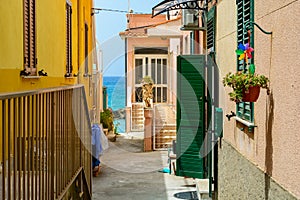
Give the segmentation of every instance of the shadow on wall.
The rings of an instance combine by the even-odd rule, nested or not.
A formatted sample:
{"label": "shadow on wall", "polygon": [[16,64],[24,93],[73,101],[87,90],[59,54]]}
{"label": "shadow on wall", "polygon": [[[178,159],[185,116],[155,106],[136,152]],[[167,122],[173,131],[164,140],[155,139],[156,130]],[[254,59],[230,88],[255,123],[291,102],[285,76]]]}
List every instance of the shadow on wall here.
{"label": "shadow on wall", "polygon": [[269,200],[269,195],[271,178],[273,170],[273,147],[272,134],[274,118],[274,105],[273,92],[271,92],[271,94],[267,97],[269,97],[267,102],[266,103],[267,110],[266,113],[266,139],[265,158],[265,167],[266,171],[265,176],[265,199],[268,200]]}

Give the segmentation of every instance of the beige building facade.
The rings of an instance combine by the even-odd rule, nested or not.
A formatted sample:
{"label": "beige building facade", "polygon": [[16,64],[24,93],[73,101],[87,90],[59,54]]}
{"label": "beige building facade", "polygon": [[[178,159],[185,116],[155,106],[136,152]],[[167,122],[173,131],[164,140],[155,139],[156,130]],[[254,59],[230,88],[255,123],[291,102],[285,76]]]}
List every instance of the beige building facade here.
{"label": "beige building facade", "polygon": [[[235,53],[237,47],[238,27],[237,23],[238,9],[238,4],[244,5],[248,3],[253,11],[254,22],[262,28],[273,34],[265,34],[255,25],[251,36],[254,40],[254,63],[256,67],[256,73],[263,74],[270,78],[271,95],[267,95],[265,91],[261,91],[258,101],[251,106],[253,121],[243,120],[239,117],[231,118],[231,120],[224,119],[224,136],[222,144],[219,149],[219,157],[218,195],[219,199],[300,199],[300,192],[299,188],[300,180],[300,145],[299,123],[300,111],[299,101],[300,93],[300,71],[298,65],[300,59],[298,52],[300,48],[299,35],[300,24],[299,19],[300,2],[296,0],[275,1],[269,0],[265,1],[259,0],[221,0],[216,3],[216,62],[220,71],[220,77],[224,77],[228,72],[237,72],[237,57]],[[237,111],[236,103],[229,101],[228,93],[231,89],[224,88],[220,79],[220,105],[226,114]]]}

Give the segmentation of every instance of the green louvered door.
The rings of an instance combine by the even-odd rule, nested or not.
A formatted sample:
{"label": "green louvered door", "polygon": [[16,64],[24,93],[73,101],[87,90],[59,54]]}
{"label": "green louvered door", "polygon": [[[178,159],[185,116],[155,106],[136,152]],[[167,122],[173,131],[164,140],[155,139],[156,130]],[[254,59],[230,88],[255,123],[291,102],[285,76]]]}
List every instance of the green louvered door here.
{"label": "green louvered door", "polygon": [[177,109],[177,136],[176,153],[177,157],[176,168],[176,175],[198,178],[204,178],[204,162],[200,155],[200,150],[204,141],[205,127],[205,83],[204,79],[205,75],[205,55],[187,55],[177,57]]}

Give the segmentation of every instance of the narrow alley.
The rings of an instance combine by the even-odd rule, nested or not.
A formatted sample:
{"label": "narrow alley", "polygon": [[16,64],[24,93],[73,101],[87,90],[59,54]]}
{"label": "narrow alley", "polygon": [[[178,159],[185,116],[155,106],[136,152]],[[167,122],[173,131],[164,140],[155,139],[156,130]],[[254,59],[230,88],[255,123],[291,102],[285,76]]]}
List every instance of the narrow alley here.
{"label": "narrow alley", "polygon": [[[180,199],[173,196],[178,195],[191,191],[196,191],[194,179],[175,176],[173,170],[171,174],[160,172],[164,168],[168,167],[167,151],[143,152],[143,139],[132,139],[127,136],[118,136],[116,142],[110,143],[110,147],[101,158],[102,165],[101,170],[98,176],[93,178],[93,199],[118,200],[154,200]],[[185,199],[197,199],[197,195],[193,198],[190,197]]]}
{"label": "narrow alley", "polygon": [[0,200],[78,200],[238,200],[300,200],[300,122],[300,67],[300,39],[300,0],[145,0],[10,0],[1,2],[0,14]]}

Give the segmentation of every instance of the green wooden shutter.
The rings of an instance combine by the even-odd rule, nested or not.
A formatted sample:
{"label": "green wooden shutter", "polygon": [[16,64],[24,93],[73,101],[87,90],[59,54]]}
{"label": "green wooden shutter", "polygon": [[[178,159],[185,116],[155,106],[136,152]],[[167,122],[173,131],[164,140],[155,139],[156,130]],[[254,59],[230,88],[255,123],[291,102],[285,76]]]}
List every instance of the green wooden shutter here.
{"label": "green wooden shutter", "polygon": [[177,68],[178,72],[177,83],[177,138],[176,151],[177,159],[176,166],[177,164],[176,175],[198,178],[204,178],[204,165],[203,158],[200,157],[200,149],[203,143],[205,131],[205,83],[204,79],[205,75],[205,55],[187,55],[185,56],[178,56],[177,61]]}
{"label": "green wooden shutter", "polygon": [[[254,21],[254,0],[237,0],[237,45],[240,43],[244,44],[248,43],[248,36],[247,32],[244,28],[244,24],[251,21]],[[253,116],[254,104],[249,102],[240,102],[242,103],[237,103],[237,116],[241,118],[250,122],[253,122]],[[244,63],[244,60],[238,60],[238,56],[237,59],[237,70],[240,71],[247,72],[246,63]],[[253,40],[254,34],[252,30],[252,36],[250,41],[250,45],[254,48],[254,38]],[[254,62],[254,55],[253,58],[248,60],[252,65]]]}
{"label": "green wooden shutter", "polygon": [[215,13],[216,7],[214,6],[209,10],[207,18],[207,49],[211,50],[209,51],[211,52],[215,52],[215,32],[216,22]]}

